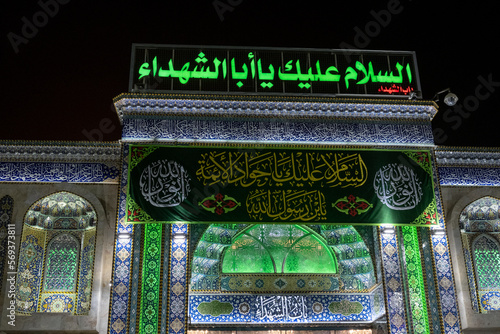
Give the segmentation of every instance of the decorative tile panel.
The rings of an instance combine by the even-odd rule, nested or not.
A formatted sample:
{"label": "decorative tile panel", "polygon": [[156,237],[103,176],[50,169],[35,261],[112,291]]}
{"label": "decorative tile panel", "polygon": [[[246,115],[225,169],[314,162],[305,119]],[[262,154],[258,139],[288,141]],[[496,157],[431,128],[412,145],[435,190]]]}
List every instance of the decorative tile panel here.
{"label": "decorative tile panel", "polygon": [[[431,244],[432,248],[435,272],[435,279],[437,282],[438,294],[441,308],[440,313],[441,325],[445,333],[461,333],[460,315],[459,315],[451,260],[448,242],[448,238],[446,234],[431,234]],[[437,172],[435,169],[434,174],[434,183],[437,205],[437,209],[439,220],[439,229],[446,231],[440,193],[439,184],[437,176]],[[431,232],[436,228],[431,228]]]}
{"label": "decorative tile panel", "polygon": [[74,163],[40,162],[0,162],[0,182],[62,182],[85,183],[116,183],[118,180],[118,169],[114,166],[102,163]]}
{"label": "decorative tile panel", "polygon": [[370,322],[375,320],[384,312],[384,308],[381,286],[368,293],[322,294],[265,294],[232,294],[228,295],[212,294],[191,294],[189,298],[189,313],[192,324],[215,323],[235,324],[240,323],[262,324],[275,323],[327,323]]}
{"label": "decorative tile panel", "polygon": [[398,245],[396,233],[380,233],[380,244],[382,251],[382,260],[385,285],[386,305],[390,333],[407,333],[409,329],[408,329],[406,321],[405,302],[402,279],[403,279],[399,257]]}
{"label": "decorative tile panel", "polygon": [[142,262],[141,289],[141,293],[139,331],[140,334],[152,334],[158,332],[158,323],[160,306],[160,292],[162,249],[162,224],[146,224],[144,227],[144,238]]}
{"label": "decorative tile panel", "polygon": [[420,253],[419,244],[420,244],[416,227],[406,226],[401,226],[402,235],[402,239],[404,247],[404,266],[406,270],[406,283],[408,291],[409,301],[409,305],[412,319],[411,323],[413,328],[414,333],[430,333],[429,326],[426,297],[421,257]]}
{"label": "decorative tile panel", "polygon": [[114,247],[114,253],[112,287],[110,299],[110,312],[108,326],[109,334],[123,334],[127,332],[129,321],[129,309],[130,297],[129,293],[121,293],[124,289],[129,290],[131,285],[131,270],[133,247],[133,238],[118,238],[118,233],[124,233],[132,236],[134,233],[134,226],[122,223],[125,216],[126,194],[128,175],[127,157],[129,150],[127,144],[123,144],[123,151],[120,190],[118,198],[118,218],[115,231],[116,235]]}
{"label": "decorative tile panel", "polygon": [[[178,223],[171,225],[169,283],[168,318],[168,334],[182,334],[187,332],[187,293],[188,283],[187,279],[188,275],[188,258],[187,254],[189,235],[189,224]],[[180,254],[178,250],[182,251],[182,256],[177,256],[174,254]]]}
{"label": "decorative tile panel", "polygon": [[485,187],[492,186],[500,186],[500,168],[489,168],[467,167],[438,167],[440,182],[440,186],[481,186]]}
{"label": "decorative tile panel", "polygon": [[125,119],[123,127],[123,140],[133,140],[148,139],[180,141],[201,140],[248,141],[293,142],[325,144],[338,143],[411,144],[433,145],[433,139],[430,124],[421,123],[409,124],[348,123],[344,122],[316,122],[282,119],[264,120],[176,119]]}

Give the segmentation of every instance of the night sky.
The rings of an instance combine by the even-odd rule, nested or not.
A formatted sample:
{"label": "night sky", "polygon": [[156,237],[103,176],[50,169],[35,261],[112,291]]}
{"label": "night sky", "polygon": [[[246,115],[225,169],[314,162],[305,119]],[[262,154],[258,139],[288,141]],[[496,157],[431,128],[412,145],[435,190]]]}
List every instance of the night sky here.
{"label": "night sky", "polygon": [[499,125],[500,101],[499,18],[500,2],[478,2],[476,7],[470,7],[470,2],[442,1],[429,4],[414,0],[349,2],[335,1],[306,1],[294,2],[245,0],[161,1],[103,1],[27,0],[6,2],[2,7],[2,128],[0,140],[89,140],[84,134],[106,123],[106,132],[100,139],[111,142],[120,138],[120,126],[111,99],[128,90],[131,43],[240,46],[311,48],[337,49],[347,45],[360,50],[400,50],[416,52],[424,100],[432,99],[436,92],[449,88],[459,97],[459,104],[453,108],[440,103],[440,109],[433,122],[433,126],[439,134],[435,142],[441,145],[474,146],[500,146]]}

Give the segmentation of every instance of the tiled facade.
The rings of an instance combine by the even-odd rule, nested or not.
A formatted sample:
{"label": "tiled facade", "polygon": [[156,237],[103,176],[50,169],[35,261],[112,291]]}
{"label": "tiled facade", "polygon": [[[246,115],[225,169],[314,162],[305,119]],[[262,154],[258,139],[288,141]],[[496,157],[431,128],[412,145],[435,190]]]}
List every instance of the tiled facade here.
{"label": "tiled facade", "polygon": [[[500,322],[491,311],[500,309],[500,289],[478,290],[472,240],[460,231],[461,214],[471,203],[486,197],[493,199],[489,221],[469,218],[468,222],[483,222],[474,233],[498,233],[498,211],[500,163],[500,149],[436,147],[433,143],[431,121],[437,110],[433,102],[405,100],[284,99],[280,101],[264,97],[204,96],[122,94],[114,100],[123,128],[122,141],[112,143],[72,143],[0,142],[0,246],[2,278],[0,333],[18,333],[62,331],[69,333],[94,332],[115,334],[144,333],[185,333],[215,330],[228,331],[235,327],[267,331],[274,328],[303,330],[312,324],[316,330],[339,330],[350,329],[375,333],[463,333],[481,329],[493,333],[500,330]],[[292,146],[309,148],[348,147],[409,149],[424,148],[434,155],[432,169],[439,227],[388,227],[324,225],[311,226],[311,232],[332,249],[339,263],[339,273],[330,275],[228,274],[221,271],[224,253],[248,226],[244,224],[193,224],[187,223],[134,225],[125,223],[129,174],[129,147],[132,143],[152,143],[164,144],[221,144]],[[47,250],[55,232],[44,226],[26,224],[28,211],[38,200],[66,192],[78,196],[94,207],[96,216],[96,234],[75,230],[69,234],[80,240],[77,285],[72,293],[45,293],[41,288],[47,267]],[[9,267],[9,235],[13,235],[16,267]],[[10,300],[15,300],[15,327],[10,322]],[[16,293],[8,294],[12,285]]]}

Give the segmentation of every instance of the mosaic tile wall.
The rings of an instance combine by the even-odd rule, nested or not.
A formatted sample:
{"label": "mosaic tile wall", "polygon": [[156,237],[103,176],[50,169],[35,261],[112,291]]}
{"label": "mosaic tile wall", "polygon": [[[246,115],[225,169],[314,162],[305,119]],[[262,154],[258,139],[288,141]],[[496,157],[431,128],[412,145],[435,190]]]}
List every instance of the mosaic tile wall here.
{"label": "mosaic tile wall", "polygon": [[133,249],[133,237],[123,238],[118,238],[118,235],[130,236],[134,235],[134,225],[123,223],[125,215],[126,193],[128,178],[128,144],[124,144],[122,152],[122,164],[118,202],[117,222],[116,226],[115,235],[113,266],[112,289],[110,299],[110,312],[108,329],[110,334],[126,333],[129,325],[129,320],[130,312],[129,307],[132,297],[129,292],[132,284],[131,279],[132,274],[131,269]]}
{"label": "mosaic tile wall", "polygon": [[188,257],[189,224],[172,224],[171,229],[170,256],[169,279],[168,328],[167,334],[182,334],[187,332],[187,296],[189,264]]}
{"label": "mosaic tile wall", "polygon": [[[440,303],[440,315],[441,325],[444,332],[452,334],[461,333],[461,325],[457,302],[455,284],[453,276],[453,270],[450,256],[450,252],[447,234],[431,234],[431,245],[435,270],[434,279],[437,283],[437,293]],[[434,184],[437,203],[437,210],[439,221],[439,228],[434,228],[431,230],[437,230],[446,231],[443,211],[440,194],[439,183],[436,169],[434,169]]]}
{"label": "mosaic tile wall", "polygon": [[380,233],[380,244],[382,256],[385,292],[385,296],[387,308],[387,316],[389,324],[389,329],[390,333],[406,333],[408,332],[406,316],[403,286],[402,282],[403,276],[401,269],[401,264],[399,258],[399,248],[396,233]]}
{"label": "mosaic tile wall", "polygon": [[500,186],[500,168],[488,168],[466,167],[439,167],[438,169],[441,186],[486,186],[484,187],[493,186]]}
{"label": "mosaic tile wall", "polygon": [[328,294],[288,294],[284,295],[276,294],[267,295],[255,294],[191,294],[189,298],[189,310],[191,324],[218,323],[248,323],[255,324],[278,323],[330,323],[368,321],[373,321],[383,314],[384,306],[381,287],[380,285],[370,293]]}
{"label": "mosaic tile wall", "polygon": [[401,144],[433,144],[432,129],[426,124],[392,124],[325,122],[314,122],[291,120],[256,121],[189,119],[125,119],[123,130],[124,139],[128,140],[149,138],[183,140],[212,140],[267,141],[317,143],[369,143],[378,144],[382,143]]}
{"label": "mosaic tile wall", "polygon": [[[76,195],[66,192],[57,192],[35,202],[28,211],[23,227],[19,248],[16,289],[16,313],[28,315],[37,312],[66,312],[85,316],[89,312],[91,303],[96,232],[95,226],[88,228],[89,219],[95,219],[95,213],[91,207],[84,204],[89,202]],[[86,226],[85,230],[70,221],[77,221]]]}
{"label": "mosaic tile wall", "polygon": [[68,163],[46,162],[0,162],[0,182],[93,182],[116,182],[119,174],[118,169],[114,166],[101,163]]}
{"label": "mosaic tile wall", "polygon": [[[462,242],[467,275],[472,307],[475,312],[482,313],[489,313],[487,311],[500,310],[500,282],[497,280],[500,275],[500,238],[498,234],[480,233],[470,233],[468,234],[462,233]],[[483,257],[483,259],[478,260],[479,257]]]}
{"label": "mosaic tile wall", "polygon": [[429,325],[427,307],[423,269],[419,246],[420,244],[416,227],[408,226],[401,226],[402,238],[404,249],[404,259],[403,263],[406,270],[405,281],[408,293],[409,305],[409,311],[411,314],[411,325],[413,328],[414,333],[429,333]]}

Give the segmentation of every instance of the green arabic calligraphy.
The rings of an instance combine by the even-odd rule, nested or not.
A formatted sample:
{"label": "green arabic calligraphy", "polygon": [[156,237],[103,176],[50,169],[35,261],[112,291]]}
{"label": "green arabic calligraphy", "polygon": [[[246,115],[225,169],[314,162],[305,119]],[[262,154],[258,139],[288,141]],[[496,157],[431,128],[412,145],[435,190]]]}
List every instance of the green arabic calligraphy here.
{"label": "green arabic calligraphy", "polygon": [[[237,84],[240,88],[243,84],[241,80],[253,79],[263,80],[260,84],[263,88],[268,87],[273,87],[272,81],[276,80],[298,82],[301,88],[311,88],[311,82],[340,82],[342,77],[341,73],[337,67],[332,65],[325,68],[319,60],[307,69],[303,69],[300,60],[288,59],[283,67],[270,64],[266,67],[260,59],[256,60],[252,52],[248,53],[249,63],[238,64],[237,58],[219,60],[216,56],[210,64],[202,51],[193,62],[186,62],[179,68],[174,68],[173,59],[168,60],[165,68],[159,64],[156,56],[150,62],[143,62],[138,71],[139,75],[138,80],[148,76],[163,78],[178,78],[181,84],[187,84],[190,79],[202,79],[213,80],[230,78],[239,82]],[[397,71],[375,72],[373,63],[371,61],[366,65],[356,60],[355,67],[348,66],[343,75],[345,86],[348,89],[352,80],[358,85],[363,85],[369,83],[380,83],[399,84],[403,83],[405,73],[409,84],[413,80],[410,64],[403,65],[397,62],[395,66]]]}

